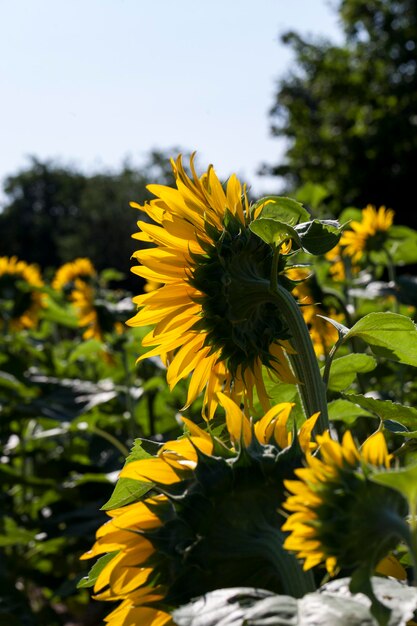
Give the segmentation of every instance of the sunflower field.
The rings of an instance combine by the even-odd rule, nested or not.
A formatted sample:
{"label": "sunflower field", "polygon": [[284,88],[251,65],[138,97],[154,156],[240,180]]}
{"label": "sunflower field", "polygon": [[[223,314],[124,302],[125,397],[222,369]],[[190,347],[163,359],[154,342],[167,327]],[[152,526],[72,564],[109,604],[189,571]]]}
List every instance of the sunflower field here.
{"label": "sunflower field", "polygon": [[0,257],[0,427],[1,449],[0,480],[0,626],[220,626],[413,625],[417,615],[417,277],[417,232],[400,224],[391,208],[371,206],[341,209],[337,218],[323,219],[314,190],[303,202],[279,195],[253,199],[234,174],[222,185],[212,166],[200,174],[180,156],[171,162],[176,185],[149,184],[153,199],[144,204],[130,203],[139,217],[132,271],[137,277],[137,296],[117,287],[118,271],[97,272],[89,258],[77,258],[43,277],[38,267],[15,257]]}

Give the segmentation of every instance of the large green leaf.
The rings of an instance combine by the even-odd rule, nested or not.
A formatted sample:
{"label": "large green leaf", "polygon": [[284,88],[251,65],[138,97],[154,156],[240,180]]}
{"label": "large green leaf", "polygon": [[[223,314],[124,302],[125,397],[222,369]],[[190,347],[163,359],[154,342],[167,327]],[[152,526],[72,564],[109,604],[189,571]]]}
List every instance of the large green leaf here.
{"label": "large green leaf", "polygon": [[303,249],[314,255],[321,255],[326,253],[336,246],[340,239],[342,231],[339,222],[332,220],[315,220],[296,225],[295,229],[302,243]]}
{"label": "large green leaf", "polygon": [[311,218],[309,212],[305,209],[301,203],[291,198],[271,195],[263,197],[253,205],[252,210],[254,211],[261,206],[263,207],[261,212],[260,217],[265,218],[272,218],[290,225],[293,226],[300,222],[308,221]]}
{"label": "large green leaf", "polygon": [[257,236],[270,245],[277,246],[281,245],[286,240],[291,239],[296,242],[297,247],[302,247],[301,241],[295,229],[290,225],[282,221],[276,219],[260,217],[251,223],[249,227]]}
{"label": "large green leaf", "polygon": [[[344,399],[357,405],[378,416],[383,420],[392,420],[412,431],[417,431],[417,409],[389,401],[376,399],[358,394],[342,394]],[[389,430],[392,430],[389,424]]]}
{"label": "large green leaf", "polygon": [[417,232],[409,227],[403,226],[397,226],[395,225],[390,227],[389,234],[388,247],[393,263],[397,265],[405,265],[417,262]]}
{"label": "large green leaf", "polygon": [[417,506],[417,463],[411,466],[402,468],[374,472],[370,477],[374,482],[394,489],[403,495],[409,503],[411,511],[415,514]]}
{"label": "large green leaf", "polygon": [[375,369],[377,362],[373,357],[365,354],[358,354],[349,354],[336,359],[332,362],[328,386],[330,390],[338,391],[342,391],[352,384],[356,377],[357,373],[367,373]]}
{"label": "large green leaf", "polygon": [[375,417],[368,410],[356,405],[349,401],[342,398],[340,398],[333,401],[328,404],[329,421],[341,421],[350,426],[355,422],[357,418],[362,416],[371,417]]}
{"label": "large green leaf", "polygon": [[411,365],[417,366],[417,330],[416,326],[411,319],[405,316],[388,312],[372,312],[360,319],[350,330],[345,336],[344,341],[353,337],[357,337],[368,343],[374,353],[379,356]]}

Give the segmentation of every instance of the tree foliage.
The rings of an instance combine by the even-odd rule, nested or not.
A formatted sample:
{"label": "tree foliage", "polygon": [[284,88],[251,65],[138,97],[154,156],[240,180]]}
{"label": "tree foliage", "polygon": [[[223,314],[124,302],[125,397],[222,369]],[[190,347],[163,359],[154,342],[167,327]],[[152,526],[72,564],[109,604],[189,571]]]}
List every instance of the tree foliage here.
{"label": "tree foliage", "polygon": [[410,204],[414,195],[414,181],[417,163],[417,3],[412,0],[341,0],[338,9],[345,39],[341,46],[322,40],[306,39],[293,32],[284,33],[282,40],[293,49],[296,61],[294,70],[278,84],[275,103],[271,111],[272,133],[287,140],[287,149],[284,163],[269,167],[269,172],[284,178],[292,188],[308,183],[322,184],[330,194],[328,201],[336,212],[348,205],[364,206],[369,203],[390,206],[401,216],[400,221],[417,226],[417,212]]}
{"label": "tree foliage", "polygon": [[14,255],[39,264],[43,268],[56,267],[75,258],[88,256],[98,270],[110,267],[129,275],[130,256],[136,247],[130,237],[135,230],[138,212],[128,206],[130,201],[142,202],[151,197],[146,188],[147,183],[156,177],[162,184],[171,184],[171,172],[167,156],[159,151],[152,151],[142,167],[135,169],[126,163],[119,172],[87,175],[71,168],[65,168],[51,161],[43,161],[33,158],[28,168],[6,179],[4,187],[6,202],[0,217],[0,248],[3,255]]}

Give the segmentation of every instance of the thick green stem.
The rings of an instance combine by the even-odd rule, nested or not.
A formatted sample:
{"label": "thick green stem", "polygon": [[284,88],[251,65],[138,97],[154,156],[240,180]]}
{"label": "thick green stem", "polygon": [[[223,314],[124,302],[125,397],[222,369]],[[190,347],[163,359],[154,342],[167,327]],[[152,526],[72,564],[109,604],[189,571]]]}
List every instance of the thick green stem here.
{"label": "thick green stem", "polygon": [[318,435],[329,428],[326,392],[309,332],[297,303],[289,292],[275,281],[271,287],[271,293],[274,301],[279,309],[281,315],[287,323],[291,336],[291,343],[297,354],[289,355],[290,361],[299,382],[298,387],[306,417],[310,417],[313,413],[320,412],[315,431]]}

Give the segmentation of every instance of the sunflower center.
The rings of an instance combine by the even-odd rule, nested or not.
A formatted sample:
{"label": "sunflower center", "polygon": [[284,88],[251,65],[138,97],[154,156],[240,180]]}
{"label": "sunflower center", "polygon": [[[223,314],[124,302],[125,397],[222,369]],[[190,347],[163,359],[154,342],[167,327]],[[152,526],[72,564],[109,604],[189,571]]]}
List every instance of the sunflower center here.
{"label": "sunflower center", "polygon": [[[273,342],[290,338],[288,327],[276,307],[272,302],[269,289],[273,255],[271,248],[234,217],[229,214],[225,220],[223,232],[208,232],[213,244],[205,246],[205,254],[193,256],[195,264],[189,281],[202,295],[199,299],[202,309],[201,319],[193,329],[204,331],[207,336],[205,344],[220,352],[220,358],[227,361],[229,370],[235,375],[239,366],[244,370],[252,365],[258,356],[264,364],[269,364],[270,358],[269,347]],[[278,271],[282,271],[285,265],[281,259]],[[282,276],[282,281],[288,288],[290,283]]]}
{"label": "sunflower center", "polygon": [[387,231],[383,230],[377,230],[374,234],[368,237],[366,243],[366,248],[369,252],[374,251],[381,251],[387,239]]}

